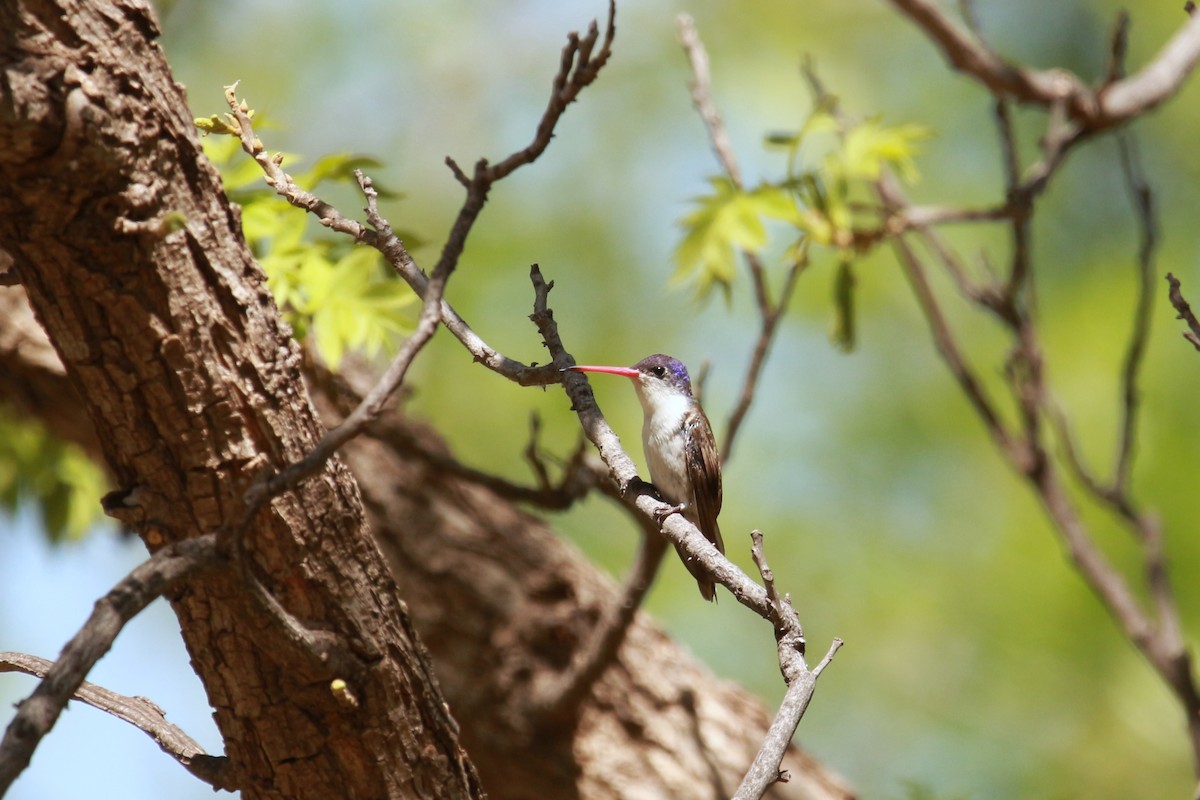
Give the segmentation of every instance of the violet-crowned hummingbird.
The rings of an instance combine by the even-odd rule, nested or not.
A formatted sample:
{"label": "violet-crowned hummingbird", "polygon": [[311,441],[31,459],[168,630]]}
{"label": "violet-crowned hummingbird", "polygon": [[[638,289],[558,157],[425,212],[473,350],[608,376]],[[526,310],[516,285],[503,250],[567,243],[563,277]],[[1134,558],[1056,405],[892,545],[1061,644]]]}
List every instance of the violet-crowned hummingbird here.
{"label": "violet-crowned hummingbird", "polygon": [[[573,366],[572,370],[620,375],[632,379],[644,413],[642,436],[644,450],[652,483],[666,502],[673,504],[723,554],[724,547],[717,520],[722,504],[721,461],[709,421],[692,393],[689,375],[683,363],[668,355],[654,354],[629,367],[597,366]],[[676,547],[685,566],[697,580],[701,594],[707,600],[715,600],[714,579]]]}

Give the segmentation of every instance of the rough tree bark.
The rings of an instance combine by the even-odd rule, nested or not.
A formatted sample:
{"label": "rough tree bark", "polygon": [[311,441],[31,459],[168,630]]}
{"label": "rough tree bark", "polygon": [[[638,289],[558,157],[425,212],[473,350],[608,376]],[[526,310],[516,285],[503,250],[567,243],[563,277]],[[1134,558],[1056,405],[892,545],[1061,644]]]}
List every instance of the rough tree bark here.
{"label": "rough tree bark", "polygon": [[[526,691],[543,674],[562,670],[615,592],[612,584],[535,518],[427,457],[443,448],[435,433],[397,415],[345,449],[341,463],[274,502],[245,534],[249,578],[234,567],[193,581],[171,601],[247,797],[456,796],[479,791],[408,624],[403,600],[431,654],[466,745],[491,796],[500,798],[705,797],[732,792],[759,744],[769,718],[759,702],[715,678],[640,615],[617,661],[573,718],[549,726],[523,714]],[[22,321],[20,289],[0,289],[0,400],[19,404],[63,435],[102,453],[120,487],[147,487],[127,519],[150,546],[215,529],[239,515],[243,491],[259,470],[297,460],[322,432],[302,383],[298,358],[213,174],[200,155],[187,107],[153,42],[158,30],[143,2],[24,1],[0,3],[0,263],[16,271],[62,362],[49,357],[44,338]],[[775,797],[849,797],[840,781],[796,750],[785,764],[793,781],[776,786]],[[289,620],[254,598],[258,581],[314,635],[286,630]],[[327,688],[332,677],[347,677],[362,700],[356,710],[341,705]],[[364,526],[358,492],[396,580],[393,585]],[[78,424],[77,403],[85,407],[95,428]]]}
{"label": "rough tree bark", "polygon": [[[235,523],[243,512],[243,492],[259,472],[300,459],[323,432],[301,383],[298,349],[279,319],[262,274],[247,252],[235,214],[222,199],[219,178],[202,157],[190,114],[156,44],[156,23],[143,3],[27,2],[0,4],[0,86],[0,241],[97,432],[101,450],[123,495],[123,515],[151,549]],[[332,462],[321,475],[258,513],[242,533],[227,568],[204,573],[171,598],[193,664],[205,685],[238,784],[246,797],[469,797],[482,795],[380,553],[371,539],[355,483],[343,465]],[[333,678],[346,679],[359,701],[353,708],[329,691]]]}

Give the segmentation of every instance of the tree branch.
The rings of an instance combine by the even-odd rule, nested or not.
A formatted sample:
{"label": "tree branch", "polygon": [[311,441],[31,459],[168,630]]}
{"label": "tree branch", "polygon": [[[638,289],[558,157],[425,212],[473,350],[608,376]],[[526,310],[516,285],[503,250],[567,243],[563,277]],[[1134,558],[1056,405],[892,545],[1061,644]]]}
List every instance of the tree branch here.
{"label": "tree branch", "polygon": [[677,15],[677,32],[692,72],[691,93],[693,104],[700,116],[717,160],[726,175],[736,187],[743,188],[743,182],[739,166],[721,117],[712,97],[710,63],[708,55],[692,17],[686,13]]}
{"label": "tree branch", "polygon": [[[151,736],[161,749],[177,761],[195,777],[210,785],[216,790],[237,791],[226,756],[209,756],[198,743],[179,727],[167,721],[162,708],[146,698],[125,696],[93,683],[83,681],[72,697],[129,723]],[[45,680],[56,662],[23,653],[0,652],[0,672],[20,672]]]}
{"label": "tree branch", "polygon": [[804,672],[789,685],[778,711],[766,735],[762,746],[734,796],[734,800],[756,800],[764,795],[774,783],[789,780],[788,774],[779,770],[782,758],[790,744],[800,721],[807,709],[815,692],[817,679],[843,644],[841,639],[835,638],[825,656],[813,670]]}
{"label": "tree branch", "polygon": [[[680,514],[666,514],[672,507],[658,498],[652,488],[638,478],[636,467],[600,411],[585,376],[581,373],[563,372],[563,385],[587,437],[597,448],[625,504],[637,509],[646,520],[662,520],[659,529],[670,542],[680,548],[687,557],[701,564],[715,580],[727,588],[737,601],[768,621],[774,621],[776,612],[766,589],[754,581],[724,555]],[[563,347],[553,315],[543,300],[553,285],[544,281],[538,268],[535,264],[530,272],[539,298],[533,319],[554,359],[554,363],[564,370],[575,363]],[[795,631],[799,641],[803,639],[802,632]]]}
{"label": "tree branch", "polygon": [[[765,269],[757,253],[741,250],[750,275],[760,320],[759,333],[748,364],[737,403],[729,416],[721,449],[721,459],[723,463],[730,459],[734,442],[754,399],[765,361],[778,329],[778,325],[786,310],[797,278],[808,262],[797,258],[788,266],[777,304],[772,302]],[[712,97],[710,63],[706,49],[691,16],[681,13],[677,18],[678,35],[692,72],[691,94],[694,106],[702,120],[718,163],[733,185],[739,189],[744,188],[741,172],[719,112]]]}
{"label": "tree branch", "polygon": [[[1040,160],[1022,175],[1006,97],[1037,102],[1040,81],[1048,75],[1004,64],[985,47],[951,26],[942,14],[922,0],[893,0],[938,40],[954,64],[980,78],[996,96],[996,119],[999,127],[1011,234],[1010,270],[1003,284],[976,290],[945,250],[934,249],[969,301],[996,314],[1013,339],[1005,375],[1021,419],[1020,434],[1007,430],[965,363],[915,252],[899,236],[895,240],[897,253],[932,332],[936,346],[1003,454],[1034,490],[1081,577],[1180,700],[1186,718],[1196,769],[1200,773],[1200,702],[1168,577],[1160,527],[1154,515],[1139,511],[1128,493],[1138,413],[1137,380],[1148,340],[1152,300],[1153,258],[1156,244],[1153,198],[1130,148],[1122,142],[1122,164],[1139,228],[1138,268],[1139,291],[1134,320],[1120,374],[1121,412],[1112,481],[1103,485],[1080,462],[1064,415],[1054,407],[1045,376],[1044,359],[1035,321],[1036,299],[1030,238],[1034,203],[1075,143],[1116,123],[1110,108],[1092,108],[1073,76],[1067,79],[1058,95],[1039,97],[1050,112]],[[1146,587],[1155,612],[1149,613],[1126,579],[1101,550],[1062,485],[1057,466],[1046,450],[1044,421],[1057,419],[1067,463],[1094,498],[1114,508],[1140,543]],[[893,180],[879,180],[877,190],[890,219],[904,219],[907,203]],[[1180,41],[1200,37],[1194,18],[1159,58],[1178,68]],[[1110,77],[1121,73],[1122,35],[1119,24],[1114,39]],[[1183,72],[1174,72],[1173,92],[1195,63],[1193,57]],[[1147,97],[1135,113],[1143,113],[1164,98]],[[1161,63],[1144,68],[1139,76],[1165,69]],[[1112,87],[1135,85],[1114,76]],[[1177,295],[1178,282],[1172,282],[1173,306]],[[1200,350],[1200,335],[1192,342]],[[1103,94],[1094,103],[1103,105]]]}
{"label": "tree branch", "polygon": [[[541,119],[532,142],[491,168],[485,158],[478,161],[473,178],[468,179],[451,159],[447,162],[468,191],[431,277],[426,278],[378,209],[378,196],[369,178],[355,171],[367,203],[367,220],[373,231],[343,216],[336,208],[298,187],[281,166],[282,156],[270,157],[255,133],[245,102],[238,102],[235,84],[226,88],[226,99],[237,125],[242,148],[264,169],[267,183],[290,203],[317,215],[323,224],[377,248],[410,284],[424,302],[416,327],[372,389],[340,425],[327,432],[307,456],[275,474],[263,478],[250,491],[239,527],[244,527],[265,502],[321,470],[338,449],[373,422],[404,379],[411,365],[447,315],[465,335],[467,327],[444,301],[445,286],[457,266],[472,227],[483,208],[492,185],[520,167],[537,159],[549,145],[555,126],[569,104],[595,79],[610,55],[615,29],[615,2],[610,0],[610,13],[605,37],[597,54],[591,55],[600,37],[594,21],[585,37],[570,33],[548,106]],[[501,357],[497,361],[508,370],[526,375],[532,368]],[[550,370],[542,370],[546,378],[556,377]]]}
{"label": "tree branch", "polygon": [[1151,62],[1131,76],[1110,82],[1095,90],[1067,70],[1034,70],[1005,61],[985,44],[957,27],[930,0],[891,0],[892,4],[914,22],[934,41],[953,68],[979,80],[994,96],[1050,107],[1061,103],[1069,120],[1087,131],[1094,133],[1120,125],[1157,107],[1174,95],[1200,59],[1200,18],[1192,16]]}
{"label": "tree branch", "polygon": [[[601,41],[598,26],[593,22],[584,38],[573,32],[564,48],[548,104],[530,143],[493,166],[485,158],[477,161],[473,175],[469,178],[452,158],[446,163],[467,192],[433,273],[448,276],[456,267],[468,237],[494,183],[541,156],[553,138],[553,132],[569,104],[595,79],[610,57],[615,33],[615,2],[610,0],[608,21]],[[374,229],[347,217],[319,197],[300,188],[282,168],[282,155],[271,157],[253,134],[245,105],[234,102],[235,85],[227,89],[227,98],[241,127],[239,136],[245,149],[264,170],[266,182],[288,203],[314,214],[323,225],[376,248],[422,300],[426,300],[431,278],[420,268],[377,210],[370,222]],[[440,320],[480,364],[522,386],[557,384],[559,377],[553,369],[528,365],[507,357],[490,347],[443,298],[437,304]],[[371,203],[370,179],[359,175],[360,185]]]}
{"label": "tree branch", "polygon": [[1188,329],[1182,334],[1193,346],[1196,350],[1200,351],[1200,322],[1191,309],[1190,305],[1183,296],[1180,281],[1171,273],[1167,273],[1166,278],[1169,285],[1169,300],[1172,306],[1177,312],[1177,319],[1183,320],[1187,325]]}
{"label": "tree branch", "polygon": [[752,555],[773,608],[773,619],[778,645],[780,666],[788,689],[761,747],[734,796],[734,800],[758,800],[775,782],[788,780],[788,776],[780,770],[781,761],[815,692],[817,678],[843,644],[841,639],[835,638],[825,656],[816,668],[810,670],[804,661],[805,644],[798,619],[788,597],[779,597],[774,584],[774,577],[765,557],[762,533],[756,530],[752,532]]}
{"label": "tree branch", "polygon": [[19,703],[17,713],[9,724],[0,745],[0,796],[4,795],[15,780],[28,764],[37,745],[53,726],[69,700],[78,690],[93,666],[109,649],[122,628],[152,601],[186,578],[216,562],[215,536],[205,535],[165,546],[136,568],[97,603],[90,617],[81,629],[65,646],[60,656],[31,695]]}

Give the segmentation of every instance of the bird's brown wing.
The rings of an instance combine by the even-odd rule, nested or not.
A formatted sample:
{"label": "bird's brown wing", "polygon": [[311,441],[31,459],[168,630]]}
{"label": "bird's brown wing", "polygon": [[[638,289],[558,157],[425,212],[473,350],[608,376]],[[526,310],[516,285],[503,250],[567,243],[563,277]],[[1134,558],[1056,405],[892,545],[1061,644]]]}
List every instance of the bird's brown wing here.
{"label": "bird's brown wing", "polygon": [[724,546],[717,519],[722,506],[722,487],[720,457],[710,425],[702,410],[697,407],[694,412],[686,416],[684,421],[686,469],[693,480],[694,495],[690,500],[696,515],[695,523],[705,537],[711,541],[721,553],[725,553]]}

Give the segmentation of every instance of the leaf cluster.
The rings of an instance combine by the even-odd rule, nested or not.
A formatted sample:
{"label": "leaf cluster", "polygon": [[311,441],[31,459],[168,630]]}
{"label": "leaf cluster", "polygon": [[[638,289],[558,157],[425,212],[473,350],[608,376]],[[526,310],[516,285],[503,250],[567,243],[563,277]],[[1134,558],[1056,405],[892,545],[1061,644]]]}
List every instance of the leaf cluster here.
{"label": "leaf cluster", "polygon": [[42,515],[45,529],[53,542],[80,538],[99,518],[99,508],[96,499],[107,490],[107,482],[101,469],[77,446],[53,435],[35,419],[27,417],[16,418],[5,411],[0,411],[0,506],[11,512],[16,510],[22,500],[34,498]]}
{"label": "leaf cluster", "polygon": [[773,222],[792,238],[784,253],[784,262],[805,265],[814,249],[826,250],[837,264],[833,298],[836,316],[833,339],[846,348],[853,343],[853,260],[883,237],[877,210],[868,201],[871,185],[887,167],[908,183],[919,179],[915,158],[919,143],[930,136],[930,130],[918,125],[886,126],[878,117],[848,124],[830,107],[818,106],[797,131],[768,134],[765,146],[786,153],[786,167],[782,175],[752,188],[740,187],[727,177],[710,178],[711,192],[693,199],[694,209],[680,221],[685,232],[675,252],[675,282],[691,284],[701,299],[719,287],[728,299],[737,271],[739,253],[762,256],[768,244],[767,222]]}
{"label": "leaf cluster", "polygon": [[[253,160],[237,158],[241,150],[236,136],[209,136],[203,141],[206,154],[220,169],[228,197],[241,206],[244,237],[267,275],[269,287],[298,340],[310,339],[329,365],[335,369],[348,350],[373,357],[391,347],[397,338],[412,329],[411,313],[417,299],[407,285],[390,274],[377,250],[353,244],[344,237],[319,239],[309,234],[308,215],[279,199],[262,181],[262,170]],[[318,159],[309,170],[293,176],[297,184],[309,191],[326,182],[354,182],[353,170],[380,166],[373,159],[349,154],[333,154]],[[380,196],[396,196],[380,189]],[[299,160],[294,156],[284,156],[288,161]],[[415,237],[405,236],[411,246]]]}

